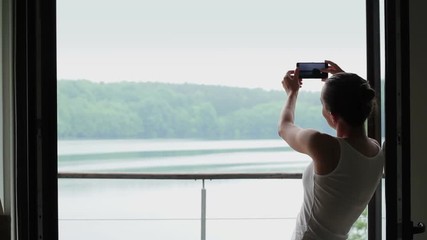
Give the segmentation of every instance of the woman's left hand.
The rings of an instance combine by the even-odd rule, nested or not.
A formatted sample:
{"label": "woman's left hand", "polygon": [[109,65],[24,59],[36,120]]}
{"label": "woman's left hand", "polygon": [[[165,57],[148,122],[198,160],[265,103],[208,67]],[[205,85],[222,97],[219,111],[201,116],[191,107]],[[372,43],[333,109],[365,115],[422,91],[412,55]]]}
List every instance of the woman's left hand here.
{"label": "woman's left hand", "polygon": [[289,95],[290,93],[299,91],[299,90],[302,85],[302,79],[299,78],[299,70],[298,68],[295,70],[289,70],[282,81],[282,85],[287,94]]}

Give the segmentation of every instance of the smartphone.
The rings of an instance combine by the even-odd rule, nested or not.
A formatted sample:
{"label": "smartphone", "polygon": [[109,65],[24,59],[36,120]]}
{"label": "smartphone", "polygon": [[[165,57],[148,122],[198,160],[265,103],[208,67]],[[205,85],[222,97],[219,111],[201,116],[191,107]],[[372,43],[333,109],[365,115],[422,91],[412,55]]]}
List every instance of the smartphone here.
{"label": "smartphone", "polygon": [[302,78],[317,78],[324,79],[328,77],[328,73],[322,72],[319,70],[327,68],[327,63],[323,62],[300,62],[296,64],[299,69],[299,77]]}

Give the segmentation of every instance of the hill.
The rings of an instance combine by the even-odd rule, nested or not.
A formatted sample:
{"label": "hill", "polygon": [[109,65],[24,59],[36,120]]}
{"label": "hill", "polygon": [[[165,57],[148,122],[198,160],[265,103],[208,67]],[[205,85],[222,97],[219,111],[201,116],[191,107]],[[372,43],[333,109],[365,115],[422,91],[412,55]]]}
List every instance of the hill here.
{"label": "hill", "polygon": [[[285,99],[285,93],[281,91],[269,91],[261,89],[253,89],[219,86],[191,84],[143,83],[130,82],[108,83],[96,83],[84,80],[58,80],[58,139],[117,139],[138,138],[142,139],[159,138],[227,139],[277,139],[277,125],[279,114]],[[296,120],[299,125],[329,131],[321,114],[320,93],[301,92],[298,101]]]}

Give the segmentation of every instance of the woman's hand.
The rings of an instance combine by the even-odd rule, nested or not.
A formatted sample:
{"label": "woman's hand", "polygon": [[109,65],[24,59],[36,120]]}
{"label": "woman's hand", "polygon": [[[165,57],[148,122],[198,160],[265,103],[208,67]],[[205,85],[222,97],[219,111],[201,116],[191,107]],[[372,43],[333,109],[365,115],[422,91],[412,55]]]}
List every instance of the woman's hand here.
{"label": "woman's hand", "polygon": [[323,72],[332,73],[330,74],[335,74],[340,73],[345,71],[343,70],[335,63],[331,61],[327,60],[325,60],[325,63],[329,64],[327,68],[320,70]]}
{"label": "woman's hand", "polygon": [[284,89],[288,95],[293,92],[298,92],[300,87],[302,86],[302,79],[299,78],[299,70],[298,68],[295,70],[289,70],[282,81],[282,85]]}

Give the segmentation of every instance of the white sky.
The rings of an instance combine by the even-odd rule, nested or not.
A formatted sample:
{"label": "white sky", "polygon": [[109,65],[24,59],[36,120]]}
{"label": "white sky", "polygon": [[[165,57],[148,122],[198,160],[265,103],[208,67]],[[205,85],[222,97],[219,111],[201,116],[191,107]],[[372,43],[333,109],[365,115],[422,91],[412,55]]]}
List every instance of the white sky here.
{"label": "white sky", "polygon": [[[286,70],[294,68],[297,61],[322,61],[326,59],[335,61],[346,71],[355,72],[365,77],[366,54],[365,19],[365,0],[218,0],[212,1],[200,0],[57,0],[58,10],[58,79],[85,79],[98,82],[131,81],[152,81],[178,83],[195,83],[281,90],[280,82]],[[303,89],[320,90],[319,80],[306,80]]]}

